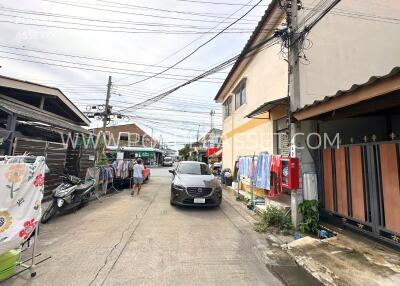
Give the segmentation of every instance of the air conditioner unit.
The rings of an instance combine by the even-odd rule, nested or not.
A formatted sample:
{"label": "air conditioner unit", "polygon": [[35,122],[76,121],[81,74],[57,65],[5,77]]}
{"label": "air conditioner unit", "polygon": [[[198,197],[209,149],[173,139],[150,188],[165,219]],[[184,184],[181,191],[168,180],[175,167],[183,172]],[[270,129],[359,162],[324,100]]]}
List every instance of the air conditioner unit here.
{"label": "air conditioner unit", "polygon": [[303,176],[303,190],[304,200],[318,200],[318,192],[317,179],[317,175],[313,173],[304,173]]}

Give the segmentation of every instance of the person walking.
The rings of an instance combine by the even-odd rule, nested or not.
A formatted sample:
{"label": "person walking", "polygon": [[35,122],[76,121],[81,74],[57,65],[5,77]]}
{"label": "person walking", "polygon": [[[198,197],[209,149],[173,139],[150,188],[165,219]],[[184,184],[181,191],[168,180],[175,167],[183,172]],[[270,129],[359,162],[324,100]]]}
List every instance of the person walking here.
{"label": "person walking", "polygon": [[138,192],[136,193],[139,195],[143,181],[143,173],[144,167],[142,163],[142,159],[140,158],[138,158],[135,165],[133,167],[133,188],[131,194],[133,197],[134,195],[135,188],[137,188]]}

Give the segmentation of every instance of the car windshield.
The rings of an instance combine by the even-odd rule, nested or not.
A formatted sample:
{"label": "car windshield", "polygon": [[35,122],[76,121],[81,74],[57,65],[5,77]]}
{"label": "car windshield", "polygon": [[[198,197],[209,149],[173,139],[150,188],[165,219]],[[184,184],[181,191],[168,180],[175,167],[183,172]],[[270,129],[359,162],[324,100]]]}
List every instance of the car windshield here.
{"label": "car windshield", "polygon": [[202,175],[211,175],[211,172],[209,168],[206,164],[190,163],[182,163],[184,164],[180,164],[177,169],[177,172],[183,174]]}

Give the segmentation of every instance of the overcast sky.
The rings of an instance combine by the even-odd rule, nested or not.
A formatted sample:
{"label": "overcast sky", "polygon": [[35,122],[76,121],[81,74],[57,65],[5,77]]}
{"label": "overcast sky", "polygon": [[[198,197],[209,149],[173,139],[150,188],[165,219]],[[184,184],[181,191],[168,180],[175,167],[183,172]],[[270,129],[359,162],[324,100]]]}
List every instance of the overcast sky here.
{"label": "overcast sky", "polygon": [[[0,4],[0,23],[1,27],[0,50],[0,74],[58,87],[80,108],[85,111],[88,105],[104,103],[108,75],[113,77],[113,89],[111,103],[116,111],[142,101],[179,84],[224,60],[240,52],[265,10],[269,0],[265,0],[245,18],[179,65],[163,75],[137,84],[129,85],[160,71],[178,61],[249,10],[259,0],[130,0],[72,0],[68,1],[54,0],[2,0]],[[221,127],[221,107],[212,101],[229,69],[224,72],[214,74],[204,81],[192,84],[143,109],[127,109],[123,114],[137,117],[114,122],[112,124],[134,122],[158,139],[162,135],[165,142],[178,142],[177,146],[169,144],[171,148],[178,148],[181,143],[196,140],[198,125],[201,137],[210,127],[210,112],[213,108],[216,112],[214,119],[215,127]],[[101,123],[94,121],[91,127],[97,127]]]}

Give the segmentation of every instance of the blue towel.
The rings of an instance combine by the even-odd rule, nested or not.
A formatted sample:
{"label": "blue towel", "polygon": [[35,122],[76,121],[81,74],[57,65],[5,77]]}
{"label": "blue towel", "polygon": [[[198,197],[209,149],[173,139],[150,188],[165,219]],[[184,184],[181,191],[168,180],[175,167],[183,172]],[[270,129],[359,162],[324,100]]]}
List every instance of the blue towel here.
{"label": "blue towel", "polygon": [[258,157],[255,175],[255,186],[258,188],[263,189],[270,190],[270,164],[271,160],[270,155],[265,153],[261,153]]}

